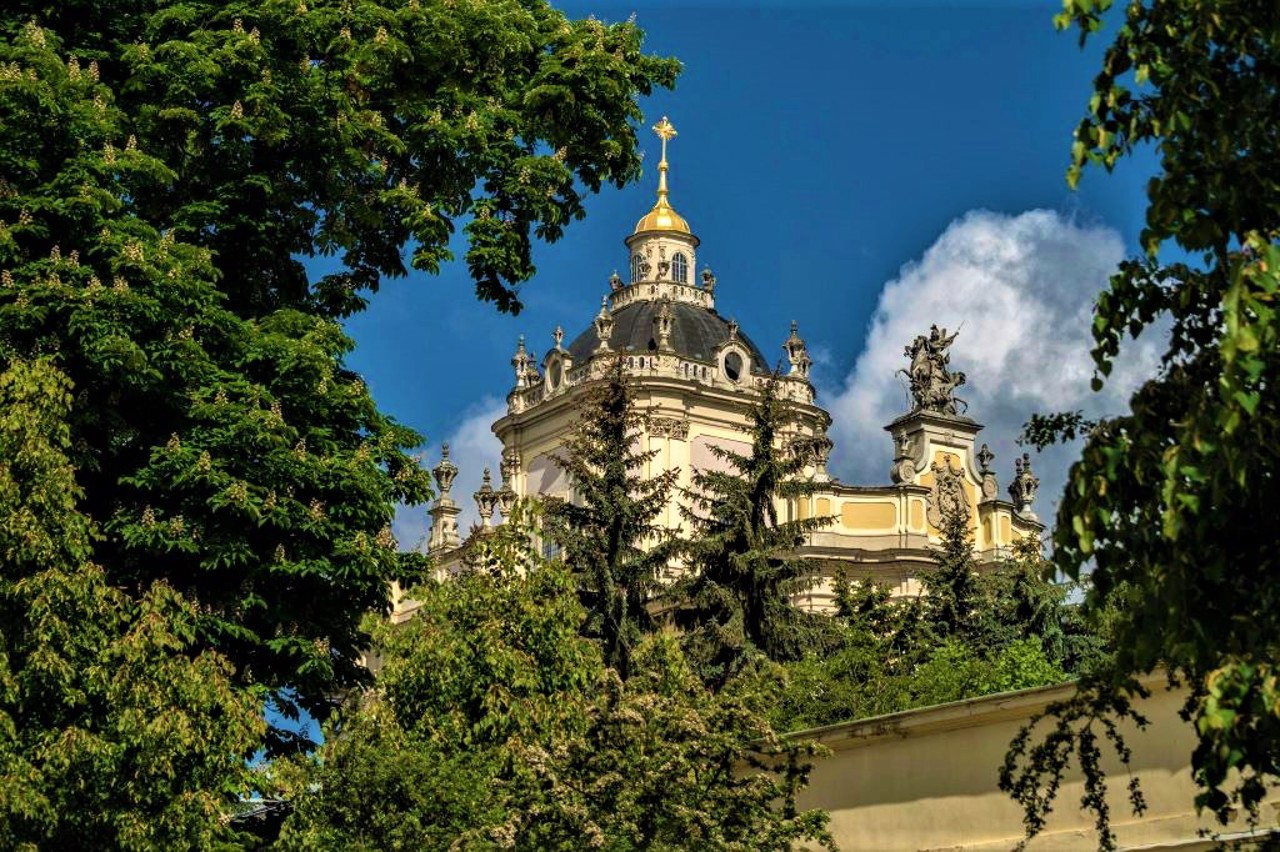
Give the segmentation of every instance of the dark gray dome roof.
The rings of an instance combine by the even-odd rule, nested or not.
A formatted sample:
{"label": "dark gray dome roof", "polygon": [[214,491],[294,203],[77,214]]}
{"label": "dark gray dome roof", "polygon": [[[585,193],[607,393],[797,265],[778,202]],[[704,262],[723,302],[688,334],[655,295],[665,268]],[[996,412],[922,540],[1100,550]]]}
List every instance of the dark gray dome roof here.
{"label": "dark gray dome roof", "polygon": [[[713,310],[681,302],[671,302],[670,306],[673,316],[671,344],[675,354],[706,362],[713,362],[715,350],[729,338],[728,322]],[[613,313],[614,325],[609,341],[610,348],[616,352],[643,352],[656,351],[653,320],[662,306],[658,301],[639,301],[624,306]],[[584,363],[598,347],[598,336],[593,325],[571,342],[569,352],[576,363]],[[758,347],[739,329],[738,338],[751,354],[751,372],[762,375],[770,373],[772,369]]]}

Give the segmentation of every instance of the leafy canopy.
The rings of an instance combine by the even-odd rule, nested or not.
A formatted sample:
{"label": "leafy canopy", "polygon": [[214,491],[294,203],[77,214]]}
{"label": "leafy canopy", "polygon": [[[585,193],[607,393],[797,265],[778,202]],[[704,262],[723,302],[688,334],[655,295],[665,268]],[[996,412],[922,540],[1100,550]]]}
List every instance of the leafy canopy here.
{"label": "leafy canopy", "polygon": [[340,848],[685,849],[788,849],[809,838],[829,847],[825,813],[797,810],[795,796],[806,780],[811,746],[781,742],[747,698],[712,694],[698,681],[673,636],[649,636],[632,649],[632,675],[626,682],[604,664],[597,642],[580,636],[588,615],[575,595],[575,574],[564,563],[540,560],[530,545],[534,529],[525,506],[512,519],[476,542],[475,571],[413,592],[423,605],[414,619],[379,629],[381,668],[376,695],[330,726],[324,747],[293,777],[297,810],[285,826],[280,845],[285,849]]}
{"label": "leafy canopy", "polygon": [[[407,264],[430,273],[451,257],[448,241],[460,225],[467,238],[466,258],[481,298],[518,312],[518,286],[533,274],[532,240],[556,240],[570,221],[584,217],[584,194],[635,179],[640,165],[632,123],[642,118],[635,97],[674,83],[679,63],[642,53],[640,30],[631,22],[607,25],[593,18],[573,21],[540,0],[274,0],[247,2],[137,0],[49,3],[15,0],[0,17],[0,28],[12,41],[31,20],[51,31],[82,65],[95,60],[109,102],[128,118],[109,141],[121,149],[131,134],[140,149],[164,164],[168,178],[130,195],[138,216],[216,254],[223,290],[244,316],[291,306],[326,315],[348,315],[388,276],[404,275]],[[341,267],[315,281],[308,279],[306,258],[335,257]]]}
{"label": "leafy canopy", "polygon": [[[1074,185],[1087,165],[1113,166],[1137,148],[1154,146],[1161,170],[1149,185],[1143,256],[1125,262],[1099,297],[1093,323],[1096,388],[1103,385],[1124,338],[1166,321],[1172,329],[1160,372],[1132,397],[1128,413],[1090,425],[1081,457],[1071,470],[1054,532],[1054,564],[1073,577],[1092,564],[1092,606],[1111,605],[1115,660],[1064,713],[1055,737],[1094,749],[1107,712],[1129,712],[1129,697],[1142,693],[1135,677],[1161,666],[1191,689],[1186,711],[1199,737],[1192,761],[1199,804],[1225,821],[1238,801],[1250,814],[1280,772],[1280,710],[1275,684],[1280,625],[1274,516],[1280,495],[1280,328],[1275,308],[1280,278],[1280,149],[1274,118],[1280,111],[1280,7],[1270,2],[1131,2],[1110,15],[1110,0],[1067,0],[1056,24],[1079,29],[1082,42],[1116,22],[1085,116],[1076,131],[1068,180]],[[1060,775],[1063,761],[1025,752],[1025,740],[1006,768],[1005,784],[1028,808],[1028,827],[1035,831],[1049,805],[1038,793],[1038,778]],[[1042,443],[1083,424],[1070,415],[1033,422],[1027,432]],[[1104,803],[1095,799],[1103,845],[1113,844]],[[1191,256],[1191,262],[1162,264],[1161,253],[1175,247]]]}
{"label": "leafy canopy", "polygon": [[252,787],[252,777],[241,756],[260,741],[263,727],[255,698],[233,687],[230,664],[219,654],[196,647],[196,610],[164,581],[153,584],[136,600],[109,585],[100,566],[89,561],[99,530],[75,507],[81,492],[66,454],[71,437],[64,418],[72,402],[71,383],[46,359],[11,362],[0,375],[0,624],[0,831],[0,846],[12,849],[65,848],[114,848],[132,850],[209,847],[231,838],[223,811]]}
{"label": "leafy canopy", "polygon": [[[68,453],[82,491],[77,507],[104,536],[93,553],[110,583],[138,599],[160,578],[198,607],[198,644],[225,653],[241,686],[266,685],[287,714],[297,702],[321,717],[341,690],[363,682],[361,613],[386,607],[389,579],[411,577],[422,565],[398,553],[389,526],[395,502],[418,503],[428,496],[427,478],[407,452],[421,440],[377,410],[363,382],[343,364],[352,344],[336,321],[361,307],[384,277],[438,268],[458,227],[468,235],[467,259],[481,297],[515,312],[518,286],[532,274],[531,242],[556,239],[582,211],[586,193],[636,177],[639,163],[633,130],[638,96],[674,80],[678,63],[645,55],[635,25],[570,20],[540,1],[369,2],[18,2],[0,11],[0,366],[47,356],[75,386]],[[271,747],[305,746],[276,731]]]}

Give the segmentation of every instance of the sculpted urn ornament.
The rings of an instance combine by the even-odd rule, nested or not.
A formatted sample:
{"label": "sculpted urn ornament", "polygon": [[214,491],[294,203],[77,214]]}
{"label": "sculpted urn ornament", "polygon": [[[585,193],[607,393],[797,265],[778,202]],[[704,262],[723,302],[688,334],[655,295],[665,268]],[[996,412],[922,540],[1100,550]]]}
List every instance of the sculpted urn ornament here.
{"label": "sculpted urn ornament", "polygon": [[1028,517],[1035,517],[1032,507],[1040,482],[1038,478],[1033,474],[1031,461],[1028,453],[1024,453],[1021,459],[1015,459],[1015,476],[1008,489],[1012,500],[1018,513]]}
{"label": "sculpted urn ornament", "polygon": [[910,361],[909,369],[900,372],[907,376],[914,402],[914,410],[921,410],[955,417],[968,407],[966,402],[953,396],[955,389],[965,384],[966,377],[963,372],[949,370],[949,349],[958,332],[947,335],[946,331],[933,324],[928,336],[919,335],[903,352]]}

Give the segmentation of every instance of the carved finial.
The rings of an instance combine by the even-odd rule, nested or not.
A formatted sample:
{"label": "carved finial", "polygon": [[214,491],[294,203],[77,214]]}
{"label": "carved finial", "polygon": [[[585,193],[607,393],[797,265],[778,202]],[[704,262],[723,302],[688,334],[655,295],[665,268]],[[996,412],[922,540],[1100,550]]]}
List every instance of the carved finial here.
{"label": "carved finial", "polygon": [[1015,476],[1008,489],[1010,495],[1018,514],[1032,518],[1037,518],[1032,508],[1040,482],[1033,472],[1029,453],[1024,453],[1021,459],[1015,459]]}
{"label": "carved finial", "polygon": [[614,320],[608,306],[608,297],[602,297],[600,310],[593,322],[597,331],[598,343],[598,350],[603,351],[609,350],[609,342],[614,325]]}
{"label": "carved finial", "polygon": [[458,472],[458,468],[449,460],[449,446],[446,441],[442,446],[441,460],[432,471],[442,498],[448,497],[453,482]]}
{"label": "carved finial", "polygon": [[482,527],[486,529],[492,526],[492,516],[498,500],[497,495],[491,484],[491,470],[487,467],[483,470],[482,485],[473,495],[477,505]]}
{"label": "carved finial", "polygon": [[564,329],[559,325],[557,325],[552,334],[556,350],[562,350],[562,343],[564,336]]}
{"label": "carved finial", "polygon": [[735,319],[731,318],[728,323],[728,339],[735,342],[738,338],[739,325]]}
{"label": "carved finial", "polygon": [[807,378],[811,369],[812,361],[809,355],[804,340],[798,336],[798,323],[793,319],[790,329],[790,334],[783,347],[786,352],[790,365],[789,375],[797,375],[802,378]]}
{"label": "carved finial", "polygon": [[701,275],[703,287],[709,294],[714,294],[716,286],[717,280],[710,268],[703,268]]}
{"label": "carved finial", "polygon": [[520,334],[516,351],[511,360],[514,370],[517,387],[526,387],[529,368],[533,361],[531,354],[526,349],[524,336]]}
{"label": "carved finial", "polygon": [[616,270],[609,276],[609,283],[611,291],[615,292],[623,288],[623,282]]}
{"label": "carved finial", "polygon": [[928,336],[918,335],[912,343],[905,348],[904,354],[911,361],[908,370],[900,372],[907,376],[914,401],[915,410],[923,410],[941,414],[955,416],[966,408],[968,404],[954,396],[954,389],[966,383],[965,373],[949,371],[949,349],[958,332],[949,335],[934,323]]}
{"label": "carved finial", "polygon": [[449,459],[449,444],[444,442],[441,451],[441,459],[432,471],[439,493],[429,512],[432,518],[432,525],[428,542],[429,551],[434,553],[460,546],[461,540],[458,531],[457,518],[461,510],[450,495],[450,490],[459,470]]}
{"label": "carved finial", "polygon": [[979,473],[985,475],[992,472],[990,466],[995,457],[986,443],[983,443],[977,455],[977,460],[979,464]]}

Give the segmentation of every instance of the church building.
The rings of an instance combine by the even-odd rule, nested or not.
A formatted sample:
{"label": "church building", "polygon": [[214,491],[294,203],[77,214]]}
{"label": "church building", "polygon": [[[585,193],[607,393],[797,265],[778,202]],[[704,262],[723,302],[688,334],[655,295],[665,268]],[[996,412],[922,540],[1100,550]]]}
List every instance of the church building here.
{"label": "church building", "polygon": [[[538,360],[521,337],[511,361],[513,372],[506,413],[491,426],[503,446],[496,487],[488,470],[476,499],[482,529],[493,524],[495,511],[505,515],[518,498],[545,495],[572,498],[572,485],[554,459],[575,424],[584,387],[605,375],[619,358],[632,381],[636,405],[648,415],[639,441],[654,452],[647,475],[677,467],[680,481],[659,521],[672,529],[682,528],[679,489],[690,487],[692,472],[722,466],[712,446],[749,453],[748,413],[778,362],[782,367],[777,392],[793,406],[785,445],[807,461],[802,475],[819,486],[813,494],[779,502],[779,519],[832,517],[831,525],[810,534],[797,553],[820,566],[821,577],[797,605],[823,610],[831,604],[831,578],[839,573],[875,580],[900,597],[919,593],[919,575],[931,565],[947,518],[959,512],[970,527],[978,564],[994,564],[1023,536],[1039,536],[1044,527],[1031,508],[1038,483],[1027,457],[1016,460],[1005,498],[992,465],[992,453],[976,440],[982,427],[966,415],[953,390],[965,382],[964,374],[950,369],[949,351],[955,336],[935,326],[905,345],[904,373],[910,383],[914,406],[885,427],[895,452],[885,484],[848,484],[828,473],[830,414],[820,406],[810,379],[811,359],[794,321],[771,357],[738,325],[719,311],[716,275],[698,262],[699,238],[671,203],[667,146],[677,133],[665,116],[653,129],[661,141],[656,202],[625,239],[627,279],[614,274],[593,318],[584,314],[573,337],[556,327],[549,351]],[[442,574],[458,566],[462,542],[457,520],[461,510],[450,491],[457,472],[446,448],[434,472],[439,496],[430,509],[433,522],[427,547]]]}

